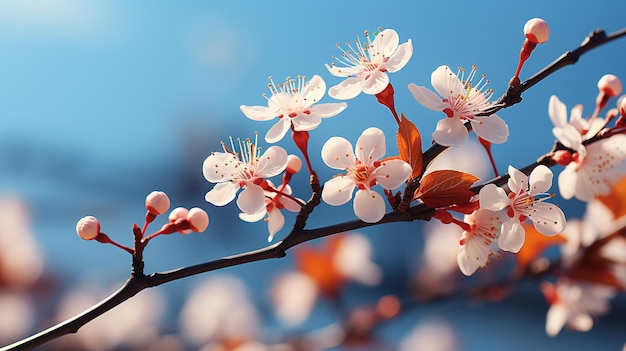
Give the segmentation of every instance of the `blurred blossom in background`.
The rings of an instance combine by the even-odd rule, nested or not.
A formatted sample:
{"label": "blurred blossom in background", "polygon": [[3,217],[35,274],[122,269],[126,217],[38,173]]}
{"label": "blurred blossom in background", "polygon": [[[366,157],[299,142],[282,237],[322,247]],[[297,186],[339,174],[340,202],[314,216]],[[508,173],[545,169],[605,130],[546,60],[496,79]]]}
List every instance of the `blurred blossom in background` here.
{"label": "blurred blossom in background", "polygon": [[[144,197],[155,189],[167,192],[174,207],[201,207],[209,213],[211,224],[203,234],[162,236],[152,241],[145,251],[146,272],[164,271],[266,246],[267,224],[241,222],[235,203],[219,208],[204,202],[204,194],[212,187],[202,176],[202,161],[231,136],[264,135],[270,125],[245,118],[239,105],[264,105],[268,77],[322,76],[329,87],[341,82],[324,68],[338,52],[335,44],[380,27],[396,29],[402,43],[411,38],[415,52],[406,67],[389,77],[395,89],[396,107],[418,126],[426,149],[440,115],[419,105],[406,87],[411,83],[429,87],[431,71],[443,64],[468,68],[475,64],[488,78],[495,97],[502,95],[517,65],[525,21],[536,16],[545,19],[551,28],[550,40],[537,48],[521,72],[522,81],[577,45],[597,27],[610,32],[623,28],[626,3],[617,0],[602,4],[579,1],[563,4],[539,1],[505,4],[497,1],[433,3],[360,1],[357,8],[351,2],[189,2],[185,3],[59,0],[9,0],[0,2],[0,339],[2,345],[29,335],[82,310],[114,292],[130,274],[130,255],[109,245],[79,240],[74,231],[77,220],[86,215],[98,216],[104,232],[117,241],[131,246],[133,222],[144,223]],[[536,283],[522,284],[511,296],[500,290],[478,297],[457,294],[432,302],[423,300],[489,281],[489,270],[467,279],[455,263],[459,234],[449,227],[434,229],[435,223],[400,223],[369,228],[339,236],[335,244],[322,239],[292,250],[285,259],[255,263],[181,280],[143,292],[78,331],[49,344],[44,349],[129,350],[264,350],[332,348],[336,340],[351,339],[346,349],[360,349],[366,339],[375,350],[469,350],[499,347],[509,350],[548,349],[621,349],[626,341],[623,332],[624,299],[618,296],[587,334],[563,330],[555,337],[547,337],[544,327],[548,306]],[[549,96],[555,94],[568,106],[583,104],[592,112],[599,78],[608,72],[626,80],[623,56],[626,41],[621,39],[584,55],[576,65],[564,68],[524,93],[524,102],[498,114],[510,125],[509,142],[491,147],[502,174],[510,164],[521,168],[551,149],[554,140],[548,112]],[[309,154],[322,182],[337,173],[324,165],[319,154],[324,142],[335,134],[354,141],[368,127],[376,126],[387,134],[387,155],[395,154],[395,123],[388,110],[367,94],[348,101],[348,109],[311,131]],[[470,144],[442,155],[432,168],[460,167],[486,181],[494,175],[481,147]],[[306,227],[314,228],[354,219],[350,206],[331,207],[322,203],[314,212]],[[579,201],[555,198],[569,218],[582,217],[586,207]],[[295,197],[309,198],[308,177],[303,170],[291,182]],[[287,226],[273,240],[282,240],[296,214],[285,213]],[[289,137],[278,144],[299,155]],[[511,256],[505,253],[495,268],[506,267]],[[159,228],[166,219],[159,218],[150,228]],[[326,95],[322,102],[336,102]]]}

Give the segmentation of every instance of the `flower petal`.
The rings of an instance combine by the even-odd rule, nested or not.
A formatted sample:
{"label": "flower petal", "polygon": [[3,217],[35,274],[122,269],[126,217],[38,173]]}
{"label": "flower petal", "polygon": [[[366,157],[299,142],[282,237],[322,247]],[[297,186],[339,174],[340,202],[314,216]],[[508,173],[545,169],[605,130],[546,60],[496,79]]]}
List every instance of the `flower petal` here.
{"label": "flower petal", "polygon": [[548,311],[546,317],[546,334],[552,337],[556,336],[564,326],[568,318],[568,310],[566,306],[559,303],[551,305]]}
{"label": "flower petal", "polygon": [[604,118],[599,118],[599,117],[589,121],[589,123],[587,132],[585,135],[585,139],[588,139],[594,136],[599,132],[606,126],[607,122]]}
{"label": "flower petal", "polygon": [[576,150],[582,142],[582,137],[579,131],[573,126],[569,124],[567,124],[561,127],[557,127],[553,128],[553,134],[557,139],[561,143],[568,148]]}
{"label": "flower petal", "polygon": [[433,139],[439,144],[445,146],[462,146],[466,144],[468,139],[468,132],[462,121],[458,118],[444,118],[438,122],[435,130],[432,135]]}
{"label": "flower petal", "polygon": [[380,167],[376,168],[372,175],[374,176],[378,184],[380,184],[383,188],[391,190],[399,187],[405,183],[412,171],[411,166],[403,160],[395,159],[391,160],[388,160],[381,163]]}
{"label": "flower petal", "polygon": [[551,120],[555,127],[564,127],[567,123],[567,109],[565,104],[559,100],[557,96],[551,95],[549,102],[549,108],[548,113]]}
{"label": "flower petal", "polygon": [[505,191],[494,184],[488,184],[481,188],[479,194],[479,198],[480,208],[489,210],[494,211],[498,211],[508,206],[509,199]]}
{"label": "flower petal", "polygon": [[339,84],[334,86],[329,89],[328,93],[332,98],[342,100],[346,100],[351,99],[359,95],[362,90],[363,84],[363,77],[350,77],[347,78]]}
{"label": "flower petal", "polygon": [[398,71],[404,67],[408,62],[412,56],[413,50],[412,41],[409,39],[408,41],[400,45],[395,53],[391,56],[387,62],[383,63],[383,65],[387,71],[393,73]]}
{"label": "flower petal", "polygon": [[466,239],[463,245],[460,246],[457,256],[457,263],[462,273],[467,276],[471,276],[480,267],[486,266],[491,250],[489,249],[489,245],[484,245],[482,238],[475,238],[470,235],[466,237],[466,231],[462,234]]}
{"label": "flower petal", "polygon": [[[466,245],[462,245],[459,249],[457,256],[457,263],[462,273],[466,276],[471,276],[481,266],[485,264],[481,262],[482,260],[480,255],[475,256],[471,248]],[[469,253],[469,251],[473,253]]]}
{"label": "flower petal", "polygon": [[266,134],[265,141],[269,143],[274,143],[280,141],[285,135],[291,126],[291,119],[287,117],[284,117],[280,119],[279,118],[278,122],[271,127]]}
{"label": "flower petal", "polygon": [[502,224],[502,229],[500,237],[498,239],[498,244],[501,249],[507,251],[515,253],[519,252],[524,243],[525,239],[525,231],[519,220],[513,218]]}
{"label": "flower petal", "polygon": [[263,106],[251,106],[241,105],[240,108],[244,115],[250,119],[258,121],[265,121],[270,120],[277,116],[279,111],[274,108],[267,107]]}
{"label": "flower petal", "polygon": [[588,314],[584,313],[578,313],[570,318],[568,321],[568,326],[579,332],[586,332],[590,330],[593,326],[594,321],[592,317]]}
{"label": "flower petal", "polygon": [[256,222],[262,219],[266,216],[267,212],[265,206],[262,210],[257,213],[253,214],[239,213],[239,218],[244,221],[249,222]]}
{"label": "flower petal", "polygon": [[277,209],[273,209],[275,210],[270,211],[268,221],[268,232],[269,230],[268,242],[272,241],[275,234],[283,228],[285,220],[283,214]]}
{"label": "flower petal", "polygon": [[321,117],[320,115],[311,113],[310,115],[300,114],[296,117],[291,119],[291,123],[293,124],[293,129],[297,131],[309,131],[315,129],[321,122]]}
{"label": "flower petal", "polygon": [[288,159],[288,155],[286,151],[282,147],[276,146],[271,146],[260,156],[255,170],[255,176],[263,178],[267,178],[272,177],[279,174],[284,171],[287,165]]}
{"label": "flower petal", "polygon": [[233,154],[227,153],[216,152],[207,157],[203,163],[203,175],[208,181],[213,183],[226,181],[234,179],[238,174],[237,167],[239,163]]}
{"label": "flower petal", "polygon": [[377,34],[372,42],[372,52],[382,55],[386,58],[391,57],[396,51],[398,47],[399,41],[399,37],[396,31],[392,29],[385,29]]}
{"label": "flower petal", "polygon": [[419,86],[413,83],[409,83],[408,88],[413,96],[420,104],[429,109],[436,111],[443,111],[448,105],[442,102],[442,99],[436,94],[432,91],[423,86]]}
{"label": "flower petal", "polygon": [[347,77],[356,76],[362,73],[362,68],[358,65],[350,67],[342,66],[343,67],[338,67],[333,64],[332,66],[327,64],[325,64],[325,66],[329,72],[330,73],[335,76],[340,77]]}
{"label": "flower petal", "polygon": [[353,204],[353,208],[356,216],[364,222],[373,223],[380,221],[383,217],[385,213],[385,203],[383,198],[376,192],[366,189],[364,190],[360,190],[356,193]]}
{"label": "flower petal", "polygon": [[494,144],[501,144],[507,141],[509,134],[508,126],[504,120],[497,115],[493,114],[492,116],[469,119],[473,129],[477,136]]}
{"label": "flower petal", "polygon": [[533,209],[535,210],[532,214],[528,214],[528,218],[532,221],[536,230],[540,233],[547,236],[553,236],[560,233],[565,229],[566,221],[563,211],[557,206],[553,204],[544,202],[539,202],[534,204]]}
{"label": "flower petal", "polygon": [[573,126],[579,133],[589,128],[589,121],[583,117],[583,104],[576,104],[572,109],[570,115],[570,119],[569,124]]}
{"label": "flower petal", "polygon": [[321,153],[322,159],[327,166],[336,169],[344,170],[351,166],[355,163],[355,156],[350,142],[344,138],[340,137],[331,137],[323,146]]}
{"label": "flower petal", "polygon": [[357,159],[366,164],[369,164],[380,159],[384,156],[386,151],[385,138],[383,131],[375,127],[371,127],[363,131],[356,144],[355,152]]}
{"label": "flower petal", "polygon": [[442,65],[437,68],[431,75],[431,84],[437,93],[441,96],[445,98],[454,97],[465,92],[465,87],[454,73],[450,69],[447,65]]}
{"label": "flower petal", "polygon": [[223,206],[231,202],[235,198],[236,194],[240,187],[238,183],[228,182],[223,182],[215,185],[212,190],[207,193],[205,197],[206,201],[216,206]]}
{"label": "flower petal", "polygon": [[[610,193],[613,187],[626,173],[626,135],[619,134],[614,135],[607,139],[603,139],[588,145],[586,149],[587,153],[582,160],[582,163],[577,164],[578,179],[580,184],[577,184],[576,197],[582,199],[579,195],[579,187],[588,187],[592,193],[589,198]],[[579,150],[579,159],[582,154]]]}
{"label": "flower petal", "polygon": [[261,211],[265,206],[265,197],[263,189],[259,186],[249,182],[244,189],[239,195],[237,202],[239,209],[243,212],[247,214],[255,214]]}
{"label": "flower petal", "polygon": [[301,204],[294,200],[288,197],[282,196],[281,196],[279,201],[285,208],[286,209],[291,212],[299,212],[302,208]]}
{"label": "flower petal", "polygon": [[[285,195],[292,195],[292,189],[290,185],[286,185],[282,192],[282,195],[280,196],[276,193],[271,193],[275,201],[281,204],[286,209],[291,212],[299,212],[302,206],[300,202],[291,197]],[[270,180],[266,181],[273,187],[273,185]]]}
{"label": "flower petal", "polygon": [[362,89],[364,93],[374,95],[379,93],[383,91],[389,84],[389,79],[388,74],[379,70],[374,70],[376,71],[371,71],[369,75],[367,75],[363,81]]}
{"label": "flower petal", "polygon": [[580,195],[582,201],[589,201],[593,195],[591,189],[585,187],[584,192],[581,193],[577,190],[579,181],[578,180],[578,174],[576,170],[577,165],[575,163],[571,163],[563,169],[559,175],[558,180],[558,186],[562,197],[567,200],[571,199],[575,195],[578,197]]}
{"label": "flower petal", "polygon": [[348,107],[344,101],[340,103],[331,103],[319,104],[315,105],[310,108],[310,113],[319,115],[322,118],[327,118],[332,117],[338,114]]}
{"label": "flower petal", "polygon": [[333,206],[337,206],[342,205],[346,203],[352,198],[352,194],[355,187],[354,181],[350,178],[342,176],[338,176],[327,181],[324,185],[322,192],[322,200],[326,203]]}
{"label": "flower petal", "polygon": [[530,186],[529,191],[529,195],[535,195],[546,192],[550,189],[552,185],[553,173],[549,168],[544,165],[539,165],[533,169],[529,177]]}
{"label": "flower petal", "polygon": [[324,95],[326,91],[326,85],[323,79],[318,75],[314,75],[306,84],[302,92],[302,98],[304,103],[309,106],[319,101]]}
{"label": "flower petal", "polygon": [[507,184],[508,184],[509,190],[517,195],[521,192],[524,192],[528,190],[528,177],[522,172],[513,167],[514,166],[509,165],[508,169],[508,173],[510,177]]}

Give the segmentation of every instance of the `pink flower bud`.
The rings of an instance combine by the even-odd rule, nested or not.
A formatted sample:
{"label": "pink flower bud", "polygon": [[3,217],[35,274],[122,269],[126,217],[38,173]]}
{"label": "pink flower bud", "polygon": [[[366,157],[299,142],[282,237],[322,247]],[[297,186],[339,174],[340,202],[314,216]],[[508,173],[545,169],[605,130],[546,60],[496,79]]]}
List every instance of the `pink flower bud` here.
{"label": "pink flower bud", "polygon": [[598,82],[598,89],[602,92],[610,97],[615,97],[619,95],[622,91],[622,84],[619,78],[612,74],[605,74]]}
{"label": "pink flower bud", "polygon": [[298,173],[301,169],[302,165],[302,161],[301,160],[298,156],[291,154],[289,154],[287,160],[287,164],[286,168],[287,172],[294,173]]}
{"label": "pink flower bud", "polygon": [[548,40],[549,36],[549,28],[547,24],[543,19],[538,18],[534,18],[528,21],[527,21],[524,27],[524,33],[526,38],[530,41],[536,44],[540,44],[544,43]]}
{"label": "pink flower bud", "polygon": [[[185,220],[187,220],[189,212],[189,210],[183,207],[178,207],[176,208],[170,212],[168,219],[170,223],[174,223],[179,222]],[[181,234],[188,234],[192,232],[193,231],[189,229],[185,229],[180,231]]]}
{"label": "pink flower bud", "polygon": [[187,218],[192,230],[196,232],[203,232],[208,226],[209,222],[209,218],[207,213],[203,210],[197,207],[193,207],[195,208],[190,209],[188,213]]}
{"label": "pink flower bud", "polygon": [[146,198],[145,203],[147,210],[151,213],[155,215],[159,215],[164,213],[169,210],[170,205],[170,201],[168,197],[164,192],[160,191],[152,191]]}
{"label": "pink flower bud", "polygon": [[178,220],[186,219],[188,215],[189,210],[183,207],[178,207],[173,210],[170,213],[168,218],[170,222],[174,222]]}
{"label": "pink flower bud", "polygon": [[79,237],[80,237],[84,240],[92,240],[96,238],[100,232],[100,224],[98,220],[93,216],[85,216],[79,220],[76,226],[76,231]]}

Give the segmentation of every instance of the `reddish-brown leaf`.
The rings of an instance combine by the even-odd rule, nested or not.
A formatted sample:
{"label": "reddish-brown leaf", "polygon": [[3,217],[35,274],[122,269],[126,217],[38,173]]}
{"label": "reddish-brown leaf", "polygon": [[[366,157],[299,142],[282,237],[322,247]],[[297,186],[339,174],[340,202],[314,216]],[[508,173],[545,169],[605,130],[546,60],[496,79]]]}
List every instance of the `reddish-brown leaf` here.
{"label": "reddish-brown leaf", "polygon": [[399,151],[401,159],[408,163],[412,168],[411,179],[417,178],[422,173],[422,156],[421,137],[417,128],[413,123],[402,114],[396,137]]}
{"label": "reddish-brown leaf", "polygon": [[419,198],[427,205],[434,208],[448,207],[449,206],[466,204],[474,194],[470,189],[474,182],[480,179],[471,174],[453,170],[436,170],[424,176],[422,180],[419,188],[416,192],[414,198]]}

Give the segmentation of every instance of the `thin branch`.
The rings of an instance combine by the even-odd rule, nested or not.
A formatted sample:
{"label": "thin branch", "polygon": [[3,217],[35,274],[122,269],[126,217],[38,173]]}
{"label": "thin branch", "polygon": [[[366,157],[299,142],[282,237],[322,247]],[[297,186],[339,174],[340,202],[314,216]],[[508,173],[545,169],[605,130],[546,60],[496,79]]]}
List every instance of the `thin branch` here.
{"label": "thin branch", "polygon": [[521,94],[547,77],[558,70],[566,66],[571,65],[576,63],[582,55],[597,47],[605,44],[622,37],[626,36],[626,28],[620,30],[607,35],[604,30],[599,29],[592,32],[585,38],[579,47],[572,51],[567,51],[554,61],[543,69],[522,83],[517,86],[510,85],[506,93],[496,101],[494,108],[485,113],[484,115],[490,115],[504,108],[507,108],[522,101]]}

